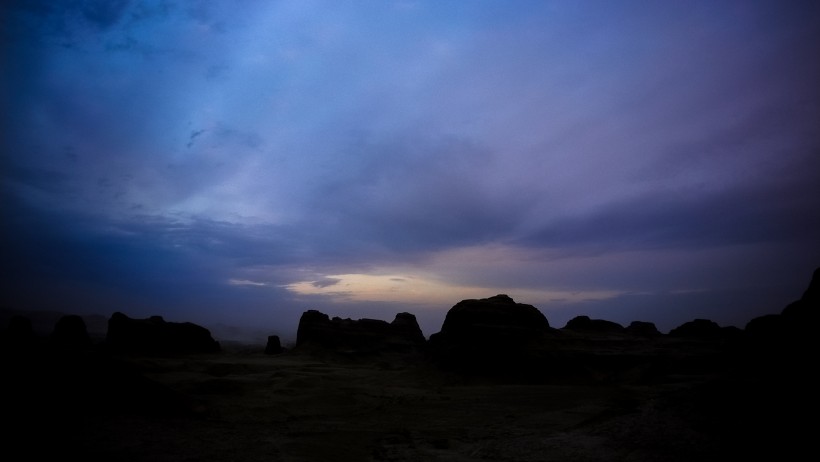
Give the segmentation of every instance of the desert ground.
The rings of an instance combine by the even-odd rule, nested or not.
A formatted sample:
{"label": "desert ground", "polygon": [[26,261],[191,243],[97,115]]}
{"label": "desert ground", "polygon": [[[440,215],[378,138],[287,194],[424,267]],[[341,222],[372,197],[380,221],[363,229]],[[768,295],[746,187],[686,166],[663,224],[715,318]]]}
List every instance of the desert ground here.
{"label": "desert ground", "polygon": [[220,353],[146,357],[98,355],[19,365],[10,381],[18,386],[6,392],[6,452],[17,456],[9,460],[40,460],[44,457],[74,457],[87,461],[509,461],[679,461],[742,460],[752,453],[783,452],[780,439],[770,439],[768,419],[791,415],[791,411],[766,411],[769,400],[745,401],[764,387],[734,388],[741,382],[728,380],[726,358],[713,344],[670,349],[668,339],[639,347],[665,357],[662,372],[641,362],[608,375],[605,368],[591,369],[586,377],[560,377],[532,382],[459,374],[441,368],[412,354],[354,355],[323,351],[290,351],[267,356],[260,345],[226,344]]}

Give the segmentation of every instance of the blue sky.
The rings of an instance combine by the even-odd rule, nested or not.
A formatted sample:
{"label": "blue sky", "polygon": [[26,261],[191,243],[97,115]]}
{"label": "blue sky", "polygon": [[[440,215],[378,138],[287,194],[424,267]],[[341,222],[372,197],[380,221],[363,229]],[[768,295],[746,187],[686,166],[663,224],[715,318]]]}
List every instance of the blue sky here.
{"label": "blue sky", "polygon": [[696,317],[741,327],[753,317],[778,311],[802,294],[820,258],[820,9],[815,2],[743,1],[63,1],[7,1],[2,8],[2,212],[3,306],[107,314],[118,310],[135,317],[163,315],[167,320],[243,326],[291,338],[303,311],[315,308],[339,317],[390,319],[400,311],[414,312],[427,336],[437,331],[448,309],[460,300],[504,293],[539,308],[556,328],[578,314],[620,322],[651,321],[664,332]]}

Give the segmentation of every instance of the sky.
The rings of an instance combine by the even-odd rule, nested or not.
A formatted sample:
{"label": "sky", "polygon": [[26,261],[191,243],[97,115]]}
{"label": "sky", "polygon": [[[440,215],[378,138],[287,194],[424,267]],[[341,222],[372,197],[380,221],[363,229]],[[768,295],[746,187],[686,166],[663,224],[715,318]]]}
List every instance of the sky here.
{"label": "sky", "polygon": [[426,337],[438,331],[449,308],[462,300],[504,294],[540,309],[555,328],[580,315],[622,323],[652,321],[662,333],[698,317],[741,328],[753,317],[777,312],[802,295],[820,261],[820,6],[811,1],[700,0],[684,1],[542,1],[84,0],[10,0],[0,6],[0,47],[2,274],[0,304],[9,308],[109,315],[117,310],[137,319],[159,314],[169,321],[235,327],[293,339],[302,312],[315,308],[332,316],[392,320],[399,311],[415,314]]}

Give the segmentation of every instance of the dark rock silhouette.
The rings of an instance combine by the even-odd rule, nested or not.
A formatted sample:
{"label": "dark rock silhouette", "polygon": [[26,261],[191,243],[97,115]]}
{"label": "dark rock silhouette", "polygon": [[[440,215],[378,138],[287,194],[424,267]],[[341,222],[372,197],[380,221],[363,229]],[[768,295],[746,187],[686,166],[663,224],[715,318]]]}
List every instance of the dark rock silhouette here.
{"label": "dark rock silhouette", "polygon": [[650,322],[640,321],[632,321],[630,325],[626,327],[625,331],[630,334],[641,337],[657,337],[662,335],[654,323]]}
{"label": "dark rock silhouette", "polygon": [[13,355],[22,355],[32,353],[37,344],[37,337],[33,329],[31,320],[27,317],[20,315],[14,315],[9,319],[7,329],[2,335],[2,348],[3,352]]}
{"label": "dark rock silhouette", "polygon": [[721,327],[716,322],[706,319],[695,319],[670,330],[668,335],[671,337],[681,337],[705,339],[718,339],[722,337],[723,331]]}
{"label": "dark rock silhouette", "polygon": [[397,314],[393,321],[391,323],[391,329],[413,343],[418,344],[424,343],[426,339],[416,319],[415,315],[405,312]]}
{"label": "dark rock silhouette", "polygon": [[504,293],[484,299],[469,299],[460,301],[447,312],[441,331],[430,336],[428,352],[435,362],[458,371],[495,376],[505,375],[514,376],[538,375],[544,372],[545,353],[548,349],[544,340],[553,330],[545,316],[534,306],[516,302]]}
{"label": "dark rock silhouette", "polygon": [[115,312],[109,320],[108,329],[104,343],[105,347],[113,351],[124,353],[154,355],[189,353],[216,353],[221,351],[220,343],[213,339],[208,329],[193,323],[187,322],[182,323],[166,322],[161,316],[155,316],[145,319],[133,319],[120,312]]}
{"label": "dark rock silhouette", "polygon": [[[58,311],[24,310],[20,310],[4,307],[0,309],[0,323],[7,325],[13,316],[21,316],[27,318],[31,324],[33,333],[39,337],[46,337],[50,335],[59,319],[67,315],[76,313]],[[107,330],[107,325],[108,317],[96,314],[80,315],[84,322],[90,336],[95,343],[103,339]]]}
{"label": "dark rock silhouette", "polygon": [[514,342],[522,341],[539,336],[550,329],[549,321],[539,310],[532,305],[517,303],[510,297],[504,294],[500,294],[489,298],[463,300],[459,302],[448,311],[440,332],[434,335],[437,341],[460,342],[487,344],[497,341],[502,342],[506,340]]}
{"label": "dark rock silhouette", "polygon": [[813,348],[812,339],[820,318],[820,268],[816,268],[808,287],[803,294],[801,298],[789,304],[778,314],[771,314],[758,317],[751,320],[747,323],[745,330],[751,341],[766,344],[772,348],[799,350],[806,348]]}
{"label": "dark rock silhouette", "polygon": [[782,337],[788,330],[786,326],[786,322],[781,314],[768,314],[754,318],[747,323],[745,327],[745,332],[752,338],[762,340],[767,338]]}
{"label": "dark rock silhouette", "polygon": [[268,337],[265,349],[265,354],[270,355],[275,355],[283,353],[283,350],[279,336],[275,335],[268,336]]}
{"label": "dark rock silhouette", "polygon": [[724,372],[702,390],[699,412],[715,434],[729,446],[743,451],[732,455],[738,458],[763,458],[798,461],[809,448],[814,437],[811,427],[805,425],[799,416],[811,417],[814,413],[805,411],[814,400],[819,383],[813,366],[817,361],[816,336],[817,318],[820,307],[817,296],[820,285],[820,267],[814,273],[808,288],[801,298],[789,304],[778,314],[768,314],[750,320],[739,338],[743,341],[734,342]]}
{"label": "dark rock silhouette", "polygon": [[567,329],[581,331],[589,331],[601,333],[625,333],[625,328],[621,325],[614,322],[601,319],[591,319],[587,316],[578,316],[568,321],[564,328]]}
{"label": "dark rock silhouette", "polygon": [[0,394],[4,400],[2,418],[4,437],[4,453],[6,457],[45,460],[76,457],[85,453],[92,448],[78,446],[71,435],[77,425],[94,420],[107,421],[117,416],[126,415],[139,418],[197,418],[200,414],[197,402],[168,387],[148,378],[134,365],[108,355],[93,344],[82,318],[74,315],[66,315],[58,319],[50,335],[38,335],[32,330],[30,321],[21,315],[13,317],[3,335],[4,343],[9,347],[0,358]]}
{"label": "dark rock silhouette", "polygon": [[[179,458],[181,446],[203,448],[197,455],[232,455],[255,445],[257,432],[275,427],[287,444],[274,449],[311,448],[322,457],[291,457],[306,460],[326,460],[329,452],[358,443],[376,445],[349,460],[428,460],[433,453],[452,459],[497,459],[500,453],[517,460],[542,460],[545,453],[556,460],[799,460],[813,449],[812,407],[818,383],[814,369],[820,268],[801,297],[778,312],[751,320],[743,330],[696,318],[663,336],[651,322],[634,321],[625,328],[616,323],[579,316],[555,330],[539,310],[504,295],[461,301],[450,309],[440,330],[426,341],[412,313],[399,313],[392,322],[334,318],[315,310],[306,311],[300,320],[296,350],[343,352],[322,359],[363,358],[354,368],[282,357],[259,359],[244,351],[239,355],[149,359],[107,353],[120,350],[144,354],[187,352],[215,347],[206,329],[165,322],[160,316],[136,321],[118,313],[111,318],[105,344],[89,346],[82,324],[70,316],[59,320],[50,336],[43,337],[24,316],[12,318],[3,332],[2,394],[6,399],[2,414],[8,447],[25,449],[36,460],[81,453],[91,460],[118,458],[149,461],[153,456]],[[265,354],[284,354],[278,336],[268,336]],[[284,454],[259,448],[253,460]],[[148,435],[164,440],[147,447],[136,444]],[[398,355],[380,353],[417,350],[428,354]],[[89,457],[86,449],[106,445]],[[386,427],[387,435],[372,440]],[[325,441],[339,437],[330,448]]]}
{"label": "dark rock silhouette", "polygon": [[420,347],[426,342],[414,315],[407,313],[398,313],[392,323],[380,320],[366,318],[357,320],[335,317],[331,319],[328,315],[315,310],[308,310],[301,316],[297,331],[296,347],[304,347],[309,345],[318,346],[339,351],[374,352],[386,350],[412,350]]}
{"label": "dark rock silhouette", "polygon": [[49,338],[49,346],[58,351],[80,351],[90,349],[93,345],[91,338],[88,333],[86,325],[82,317],[75,315],[65,315],[58,320],[52,333]]}

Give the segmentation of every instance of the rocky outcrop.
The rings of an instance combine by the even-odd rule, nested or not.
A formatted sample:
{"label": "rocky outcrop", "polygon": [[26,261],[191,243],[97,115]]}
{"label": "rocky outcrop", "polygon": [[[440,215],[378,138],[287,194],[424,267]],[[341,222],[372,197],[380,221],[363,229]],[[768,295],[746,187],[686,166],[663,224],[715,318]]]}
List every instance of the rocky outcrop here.
{"label": "rocky outcrop", "polygon": [[625,329],[623,326],[615,322],[601,319],[591,319],[587,316],[582,315],[574,318],[567,322],[564,329],[600,333],[624,333]]}
{"label": "rocky outcrop", "polygon": [[506,340],[515,343],[523,342],[539,336],[550,329],[549,321],[539,310],[532,305],[517,303],[510,297],[504,294],[500,294],[495,296],[483,299],[469,299],[460,301],[448,311],[440,332],[433,335],[436,341],[478,344],[484,345],[502,343]]}
{"label": "rocky outcrop", "polygon": [[625,331],[630,334],[635,336],[642,337],[657,337],[662,335],[654,323],[650,322],[640,321],[632,321],[630,325],[626,327]]}
{"label": "rocky outcrop", "polygon": [[381,320],[367,318],[355,320],[336,317],[331,318],[326,314],[316,310],[308,310],[301,316],[297,331],[296,347],[317,346],[338,351],[353,352],[374,352],[392,350],[411,350],[422,346],[425,342],[425,338],[416,320],[415,316],[409,313],[399,313],[391,323]]}
{"label": "rocky outcrop", "polygon": [[703,339],[718,339],[722,337],[722,329],[716,322],[706,319],[695,319],[672,329],[669,333],[669,337],[679,337]]}
{"label": "rocky outcrop", "polygon": [[0,355],[0,388],[5,399],[2,413],[7,427],[11,424],[25,435],[36,439],[33,444],[55,445],[62,454],[66,451],[59,443],[65,441],[55,434],[56,438],[46,437],[42,429],[52,429],[63,435],[74,423],[96,417],[107,418],[121,414],[164,417],[197,416],[196,403],[188,397],[146,377],[136,364],[108,354],[92,341],[83,317],[65,314],[56,321],[50,334],[37,334],[28,318],[21,316],[12,317],[4,337],[9,348]]}
{"label": "rocky outcrop", "polygon": [[391,324],[391,329],[400,336],[415,344],[423,344],[426,340],[414,314],[403,312],[397,314]]}
{"label": "rocky outcrop", "polygon": [[279,336],[275,335],[270,335],[272,336],[268,336],[266,345],[264,353],[268,355],[275,355],[283,353],[283,350]]}
{"label": "rocky outcrop", "polygon": [[93,345],[92,341],[83,318],[77,315],[65,315],[59,319],[56,323],[53,331],[49,338],[49,343],[50,347],[58,351],[78,351],[90,349]]}
{"label": "rocky outcrop", "polygon": [[109,320],[107,333],[104,343],[105,347],[111,350],[124,353],[156,355],[199,353],[216,353],[221,351],[220,344],[212,338],[209,330],[196,324],[188,322],[181,323],[167,322],[160,316],[154,316],[144,319],[133,319],[120,312],[115,312]]}
{"label": "rocky outcrop", "polygon": [[552,330],[546,317],[534,306],[516,302],[504,293],[484,299],[469,299],[460,301],[448,311],[440,332],[431,335],[428,350],[433,360],[450,368],[467,372],[494,375],[524,375],[539,374],[544,371],[542,360],[546,349],[545,338]]}
{"label": "rocky outcrop", "polygon": [[814,337],[820,318],[820,268],[816,268],[808,287],[803,294],[801,298],[789,304],[778,314],[771,314],[758,317],[749,321],[744,329],[752,341],[762,343],[771,343],[773,347],[796,349],[810,346],[810,339]]}
{"label": "rocky outcrop", "polygon": [[749,321],[742,332],[741,341],[732,343],[731,354],[721,369],[723,374],[706,389],[701,401],[710,404],[703,422],[711,422],[726,447],[746,448],[747,454],[761,458],[784,459],[800,459],[799,452],[811,450],[807,446],[814,436],[812,428],[805,425],[803,420],[793,417],[816,399],[818,381],[815,366],[817,362],[817,331],[820,308],[820,269],[818,267],[801,298],[789,304],[778,313],[763,315]]}

